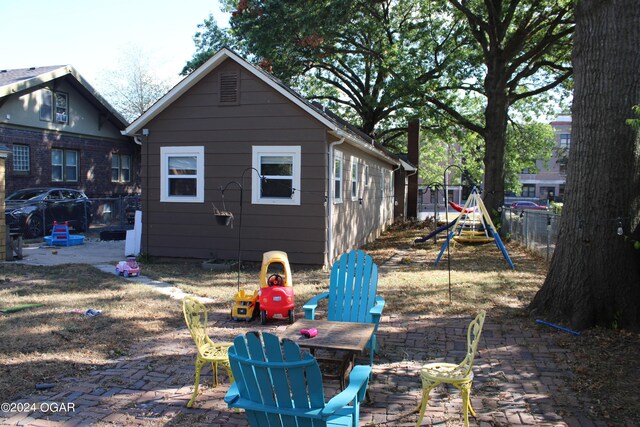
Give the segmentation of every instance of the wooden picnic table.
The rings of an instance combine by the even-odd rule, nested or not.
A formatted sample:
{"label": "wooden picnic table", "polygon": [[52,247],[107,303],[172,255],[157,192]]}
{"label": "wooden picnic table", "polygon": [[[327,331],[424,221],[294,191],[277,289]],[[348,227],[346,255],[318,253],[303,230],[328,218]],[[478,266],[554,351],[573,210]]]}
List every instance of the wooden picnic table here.
{"label": "wooden picnic table", "polygon": [[[319,361],[340,363],[340,370],[339,377],[342,389],[344,389],[347,377],[355,362],[356,355],[362,352],[371,338],[375,330],[375,325],[370,323],[347,322],[320,320],[301,319],[289,326],[283,332],[278,334],[281,339],[286,338],[297,343],[300,347],[308,348],[314,356],[317,349],[343,352],[343,356],[339,358],[323,357],[318,357]],[[317,328],[318,336],[308,338],[299,333],[301,329]]]}

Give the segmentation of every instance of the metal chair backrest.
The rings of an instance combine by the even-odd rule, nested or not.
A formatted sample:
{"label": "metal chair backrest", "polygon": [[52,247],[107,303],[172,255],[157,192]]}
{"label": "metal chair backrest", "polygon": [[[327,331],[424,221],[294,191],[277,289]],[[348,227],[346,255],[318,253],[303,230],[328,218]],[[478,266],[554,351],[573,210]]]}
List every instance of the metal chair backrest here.
{"label": "metal chair backrest", "polygon": [[327,319],[334,321],[343,321],[367,323],[372,323],[372,318],[370,311],[376,301],[378,274],[377,266],[369,255],[360,250],[354,250],[342,255],[332,268],[330,278]]}
{"label": "metal chair backrest", "polygon": [[195,342],[199,353],[202,353],[201,349],[207,341],[206,326],[207,328],[207,311],[204,305],[194,298],[187,295],[183,300],[183,312],[186,323]]}
{"label": "metal chair backrest", "polygon": [[460,363],[461,371],[465,373],[465,375],[469,375],[473,367],[474,360],[480,339],[484,322],[486,315],[486,311],[481,311],[476,317],[475,319],[470,322],[467,333],[467,353],[465,359]]}

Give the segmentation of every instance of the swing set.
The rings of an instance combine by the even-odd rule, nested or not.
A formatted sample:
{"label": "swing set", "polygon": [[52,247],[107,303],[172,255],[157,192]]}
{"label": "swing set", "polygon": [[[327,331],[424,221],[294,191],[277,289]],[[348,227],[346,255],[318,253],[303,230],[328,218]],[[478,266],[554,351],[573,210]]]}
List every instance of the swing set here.
{"label": "swing set", "polygon": [[459,243],[466,244],[486,244],[493,241],[501,252],[511,268],[515,268],[482,200],[475,186],[471,193],[449,233],[439,253],[434,265],[436,266],[442,257],[445,250],[452,240]]}

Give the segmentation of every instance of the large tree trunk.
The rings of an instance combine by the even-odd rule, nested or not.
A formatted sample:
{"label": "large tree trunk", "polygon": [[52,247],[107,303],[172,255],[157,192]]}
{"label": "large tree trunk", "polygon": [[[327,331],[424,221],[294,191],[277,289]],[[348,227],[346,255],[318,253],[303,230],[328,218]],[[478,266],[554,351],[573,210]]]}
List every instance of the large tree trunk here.
{"label": "large tree trunk", "polygon": [[485,89],[487,96],[487,105],[485,111],[485,130],[484,134],[485,144],[484,166],[485,166],[483,197],[483,201],[489,213],[493,216],[498,216],[498,208],[502,206],[504,198],[505,164],[506,136],[509,103],[506,93],[506,64],[495,62],[488,67],[488,71],[485,81]]}
{"label": "large tree trunk", "polygon": [[[631,107],[640,103],[640,10],[636,0],[579,0],[575,9],[576,23],[573,56],[575,83],[573,110],[572,145],[570,149],[565,204],[561,220],[558,241],[546,281],[529,307],[537,315],[547,315],[549,320],[567,321],[576,330],[597,325],[640,329],[640,250],[634,249],[634,240],[640,239],[640,141],[638,132],[625,122],[633,116]],[[621,224],[624,236],[616,234]]]}

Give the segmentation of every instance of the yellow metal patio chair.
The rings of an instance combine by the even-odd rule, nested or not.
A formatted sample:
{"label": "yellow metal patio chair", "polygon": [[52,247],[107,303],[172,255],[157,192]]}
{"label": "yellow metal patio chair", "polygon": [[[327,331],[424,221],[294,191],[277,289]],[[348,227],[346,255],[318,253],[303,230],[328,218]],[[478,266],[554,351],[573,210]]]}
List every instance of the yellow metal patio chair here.
{"label": "yellow metal patio chair", "polygon": [[483,326],[486,314],[485,311],[481,311],[469,325],[467,333],[467,354],[464,360],[460,364],[446,363],[429,363],[424,365],[421,369],[420,374],[422,382],[422,398],[419,408],[419,415],[416,427],[421,425],[427,405],[430,391],[441,383],[450,384],[460,391],[462,398],[464,426],[469,427],[468,417],[470,411],[475,418],[476,414],[471,405],[470,398],[472,383],[474,377],[472,369],[474,360]]}
{"label": "yellow metal patio chair", "polygon": [[187,405],[190,409],[195,401],[198,391],[200,380],[200,372],[202,368],[206,363],[210,362],[212,366],[214,382],[214,387],[218,385],[218,365],[222,365],[227,371],[230,382],[233,382],[233,375],[230,368],[228,357],[228,348],[234,344],[229,342],[221,343],[214,343],[208,336],[206,332],[207,318],[207,312],[205,306],[193,297],[188,296],[183,299],[183,311],[186,323],[195,342],[198,350],[195,366],[196,370],[194,390],[191,398]]}

